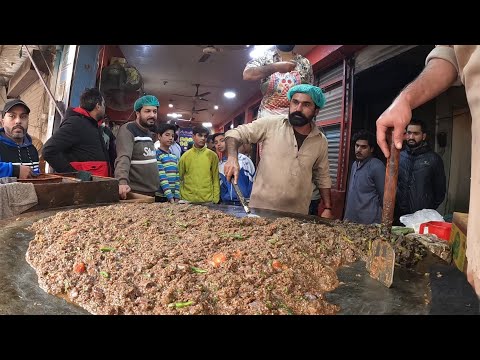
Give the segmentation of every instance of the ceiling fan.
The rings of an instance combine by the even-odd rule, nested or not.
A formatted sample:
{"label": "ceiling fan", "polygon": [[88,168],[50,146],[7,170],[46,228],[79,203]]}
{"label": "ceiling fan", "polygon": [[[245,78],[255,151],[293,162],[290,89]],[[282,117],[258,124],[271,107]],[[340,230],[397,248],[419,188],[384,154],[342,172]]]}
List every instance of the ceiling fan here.
{"label": "ceiling fan", "polygon": [[191,110],[182,109],[178,109],[185,112],[190,112],[192,115],[193,117],[193,114],[198,114],[202,111],[205,111],[209,109],[207,108],[197,109],[196,110],[195,105],[194,105]]}
{"label": "ceiling fan", "polygon": [[211,55],[225,51],[238,50],[243,50],[247,48],[247,45],[216,45],[218,46],[212,45],[197,45],[203,48],[203,54],[198,61],[200,63],[205,62]]}
{"label": "ceiling fan", "polygon": [[200,100],[205,101],[209,101],[209,100],[204,98],[204,96],[206,96],[210,94],[212,92],[206,92],[199,94],[199,88],[200,84],[192,84],[196,86],[196,91],[194,95],[188,95],[176,94],[172,94],[172,95],[185,97],[189,97]]}

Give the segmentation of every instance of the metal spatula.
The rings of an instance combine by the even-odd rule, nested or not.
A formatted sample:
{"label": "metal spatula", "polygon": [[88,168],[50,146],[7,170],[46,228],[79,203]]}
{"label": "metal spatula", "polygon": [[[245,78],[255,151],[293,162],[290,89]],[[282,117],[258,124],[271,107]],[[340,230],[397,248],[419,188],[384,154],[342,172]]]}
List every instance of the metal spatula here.
{"label": "metal spatula", "polygon": [[243,195],[243,194],[238,186],[239,185],[232,182],[232,184],[239,199],[248,217],[258,217],[258,215],[251,214],[251,211]]}
{"label": "metal spatula", "polygon": [[387,160],[384,193],[382,218],[381,237],[373,241],[369,256],[367,263],[367,268],[371,277],[379,281],[389,288],[392,285],[394,272],[395,258],[395,252],[390,241],[393,219],[398,177],[398,171],[400,150],[396,149],[392,137],[392,128],[387,131],[387,141],[390,145],[390,156]]}

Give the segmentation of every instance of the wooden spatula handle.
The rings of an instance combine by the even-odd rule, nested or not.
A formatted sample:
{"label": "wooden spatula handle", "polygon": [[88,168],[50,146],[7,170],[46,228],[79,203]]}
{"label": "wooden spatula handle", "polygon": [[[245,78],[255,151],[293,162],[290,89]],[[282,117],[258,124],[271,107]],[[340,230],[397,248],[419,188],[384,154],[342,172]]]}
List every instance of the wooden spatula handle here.
{"label": "wooden spatula handle", "polygon": [[387,158],[386,169],[385,183],[384,190],[383,209],[382,216],[382,224],[390,228],[391,228],[393,221],[397,187],[400,151],[396,148],[392,139],[392,128],[387,129],[387,141],[390,146],[390,156],[391,157]]}

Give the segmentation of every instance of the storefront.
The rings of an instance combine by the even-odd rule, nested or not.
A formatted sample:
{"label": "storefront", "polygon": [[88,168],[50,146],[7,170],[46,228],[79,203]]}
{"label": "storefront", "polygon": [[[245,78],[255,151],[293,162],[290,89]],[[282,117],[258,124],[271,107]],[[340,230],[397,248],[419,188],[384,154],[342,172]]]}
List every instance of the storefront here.
{"label": "storefront", "polygon": [[[315,84],[323,89],[327,98],[326,107],[319,112],[316,120],[329,142],[329,151],[330,173],[332,180],[332,192],[335,218],[342,218],[349,170],[353,157],[351,146],[351,135],[363,128],[376,133],[376,120],[404,87],[418,76],[424,67],[427,54],[433,49],[433,45],[371,45],[367,46],[341,45],[319,45],[306,54],[312,64],[315,77]],[[435,99],[416,109],[413,114],[427,122],[429,143],[443,159],[447,178],[447,197],[437,211],[447,214],[459,209],[466,211],[468,207],[468,194],[459,190],[469,188],[469,169],[460,169],[456,164],[469,162],[461,159],[470,157],[470,128],[471,120],[463,89],[456,87],[449,90]],[[262,97],[258,94],[224,124],[219,127],[221,130],[228,129],[231,124],[235,124],[235,118],[241,114],[245,114],[246,124],[256,118],[255,114]],[[383,154],[379,150],[374,154],[380,159],[385,161]]]}

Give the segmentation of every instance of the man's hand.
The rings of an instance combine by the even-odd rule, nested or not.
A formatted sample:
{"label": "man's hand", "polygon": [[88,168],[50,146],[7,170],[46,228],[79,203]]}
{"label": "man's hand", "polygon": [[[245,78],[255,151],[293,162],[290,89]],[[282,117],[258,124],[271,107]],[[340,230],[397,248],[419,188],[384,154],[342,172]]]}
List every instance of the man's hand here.
{"label": "man's hand", "polygon": [[131,191],[131,189],[129,185],[119,185],[119,194],[120,198],[125,200],[127,197],[127,193]]}
{"label": "man's hand", "polygon": [[331,210],[329,209],[324,209],[323,213],[322,211],[321,217],[331,219],[333,219],[333,215]]}
{"label": "man's hand", "polygon": [[33,171],[31,167],[23,165],[20,165],[19,174],[19,179],[25,179],[32,178],[33,176]]}
{"label": "man's hand", "polygon": [[391,105],[376,121],[377,130],[376,134],[377,138],[377,143],[387,159],[390,154],[389,147],[386,141],[386,133],[388,128],[394,128],[393,135],[393,140],[397,149],[401,150],[403,142],[405,130],[411,119],[412,115],[412,110],[407,100],[400,95]]}
{"label": "man's hand", "polygon": [[273,64],[277,72],[282,73],[286,73],[294,70],[296,66],[296,63],[292,61],[281,61],[283,62],[278,62]]}
{"label": "man's hand", "polygon": [[237,185],[237,181],[240,167],[239,165],[238,158],[233,158],[229,156],[224,166],[224,170],[227,181],[232,182],[231,179],[233,175],[233,183]]}

